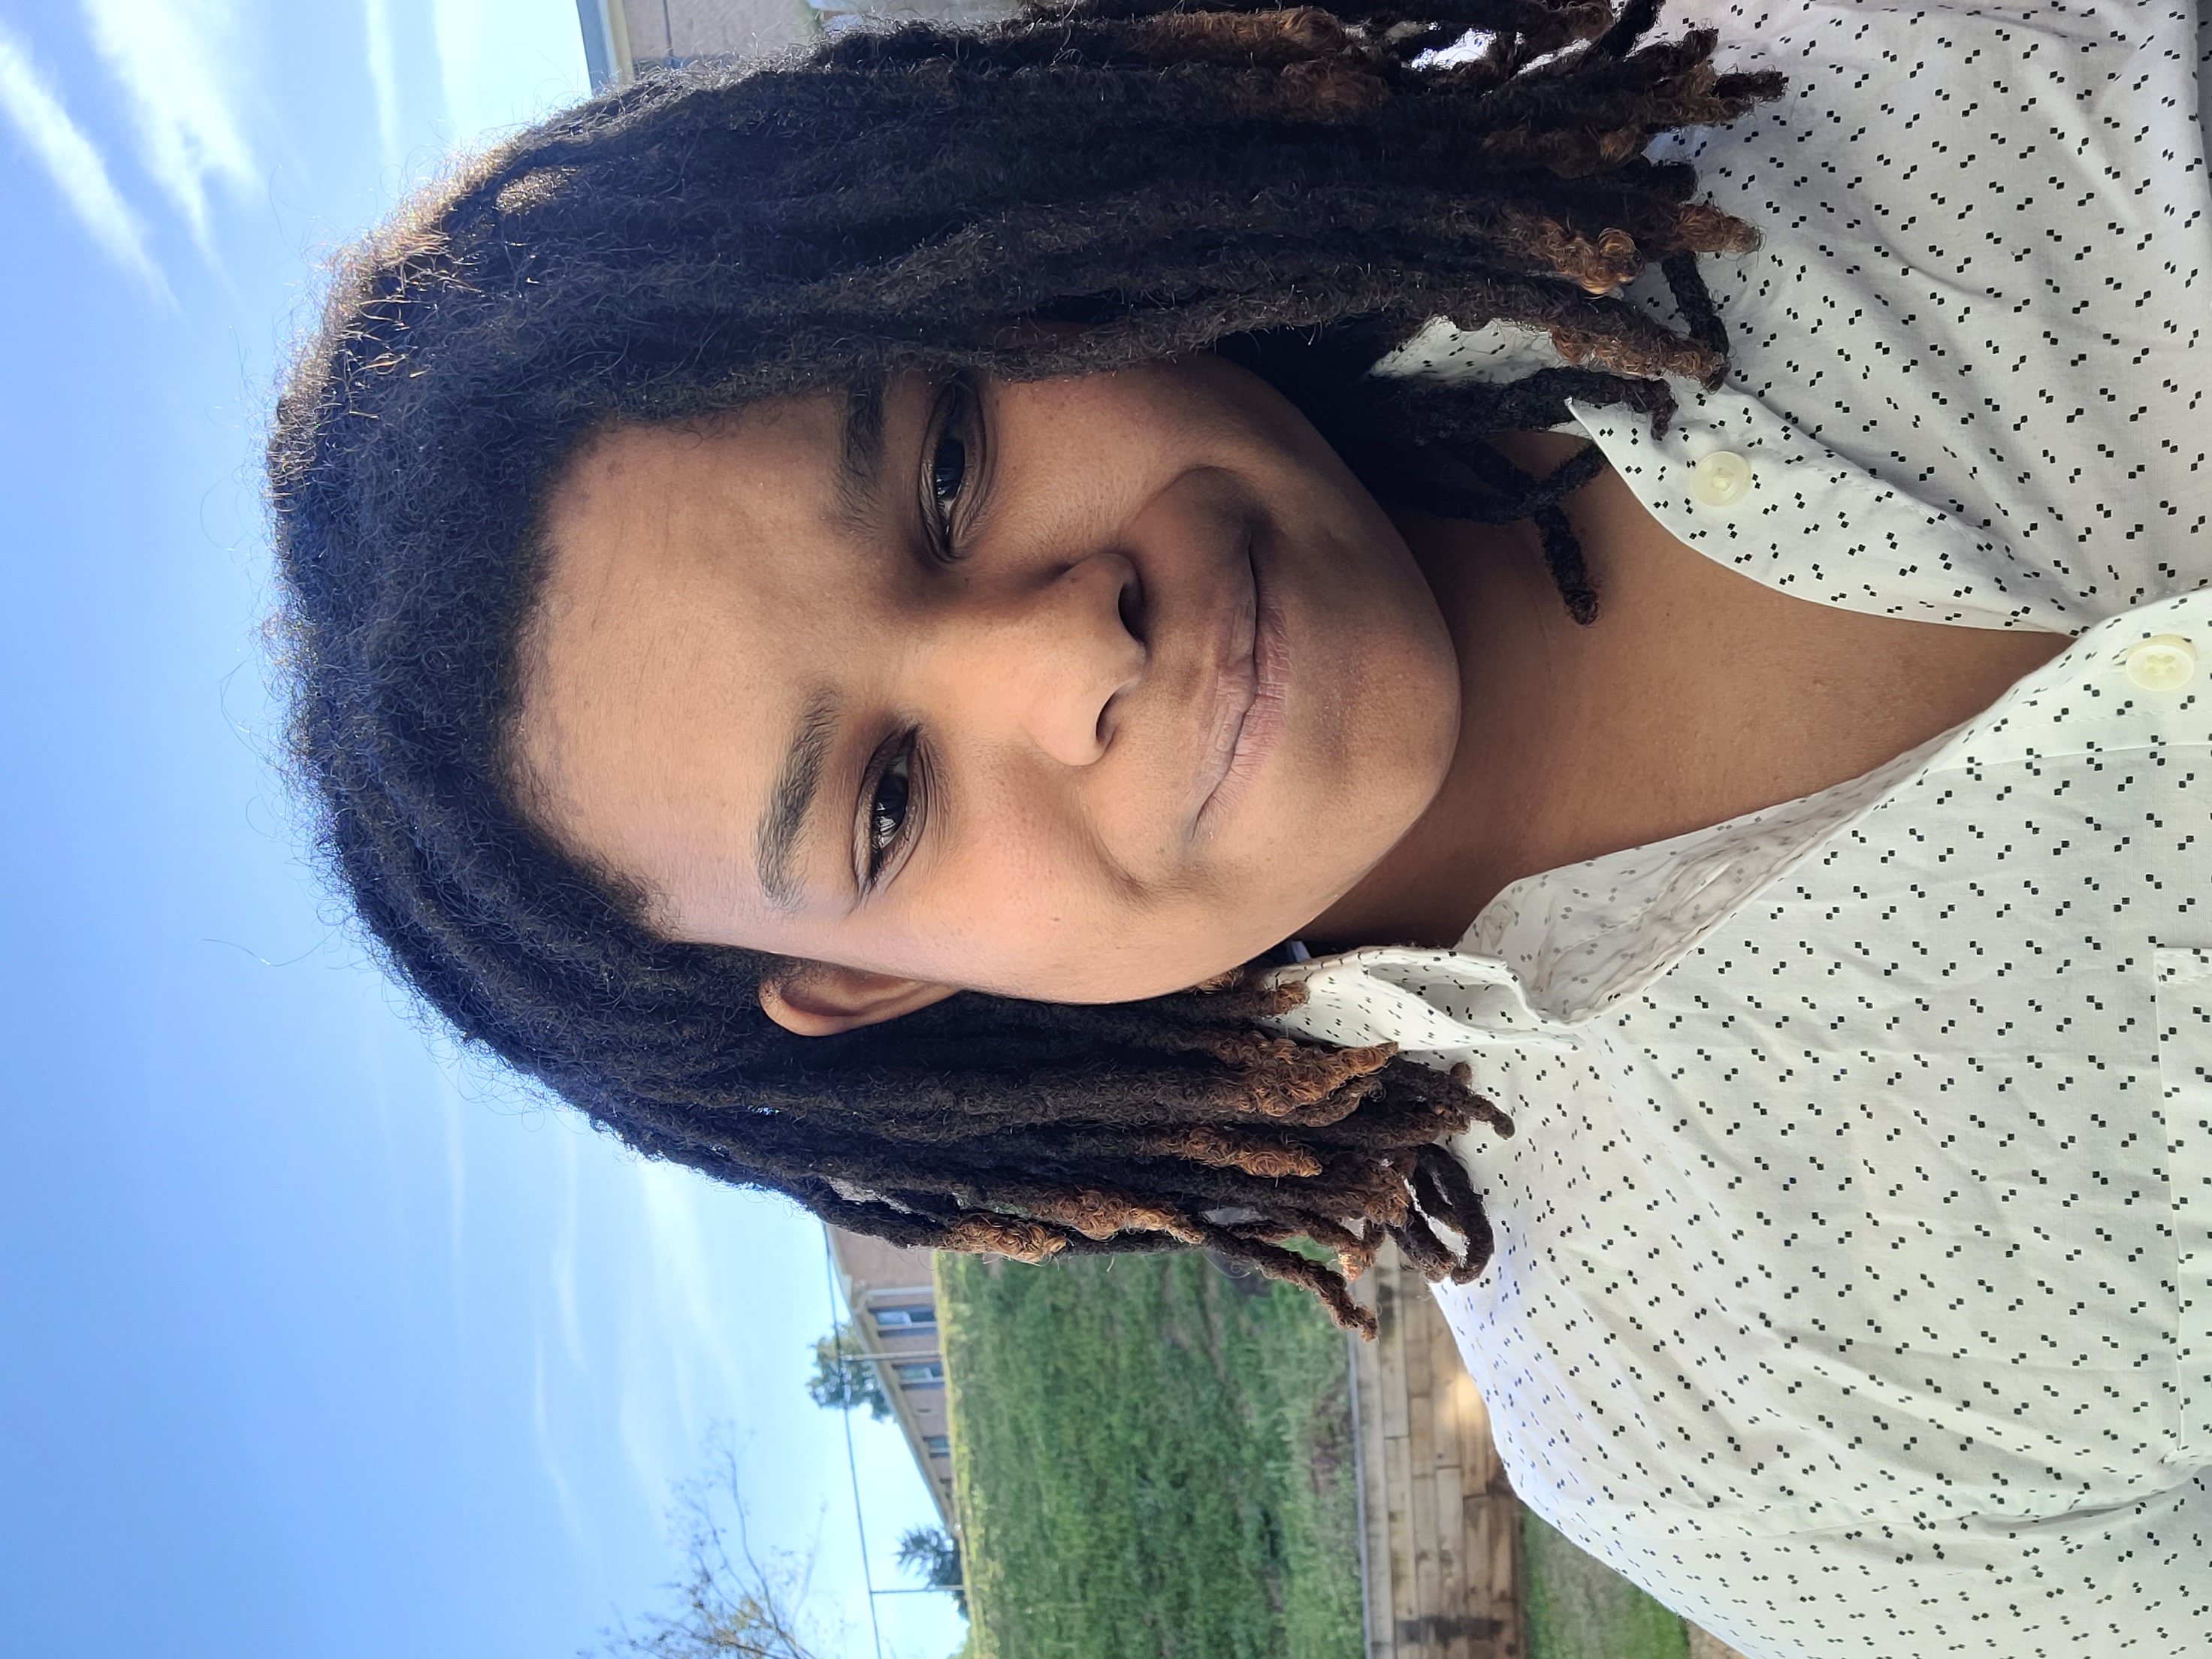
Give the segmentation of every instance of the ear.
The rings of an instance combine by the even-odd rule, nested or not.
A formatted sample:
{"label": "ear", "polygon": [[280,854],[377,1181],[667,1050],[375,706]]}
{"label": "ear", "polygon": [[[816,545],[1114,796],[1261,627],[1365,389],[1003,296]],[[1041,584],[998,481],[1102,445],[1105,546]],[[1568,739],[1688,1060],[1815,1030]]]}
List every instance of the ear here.
{"label": "ear", "polygon": [[886,1021],[925,1008],[952,994],[957,988],[834,965],[805,963],[781,980],[762,980],[757,993],[761,1007],[772,1020],[791,1032],[804,1036],[824,1036]]}

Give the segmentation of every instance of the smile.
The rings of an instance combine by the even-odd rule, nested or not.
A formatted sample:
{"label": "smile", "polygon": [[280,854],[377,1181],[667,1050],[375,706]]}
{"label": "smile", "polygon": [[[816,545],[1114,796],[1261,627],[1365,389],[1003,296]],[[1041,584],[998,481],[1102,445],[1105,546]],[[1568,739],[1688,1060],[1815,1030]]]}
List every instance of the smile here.
{"label": "smile", "polygon": [[1287,671],[1287,649],[1280,610],[1260,579],[1257,557],[1248,536],[1242,566],[1244,591],[1231,617],[1231,641],[1218,667],[1211,738],[1200,774],[1206,791],[1193,821],[1194,836],[1206,836],[1231,811],[1279,738],[1283,729]]}

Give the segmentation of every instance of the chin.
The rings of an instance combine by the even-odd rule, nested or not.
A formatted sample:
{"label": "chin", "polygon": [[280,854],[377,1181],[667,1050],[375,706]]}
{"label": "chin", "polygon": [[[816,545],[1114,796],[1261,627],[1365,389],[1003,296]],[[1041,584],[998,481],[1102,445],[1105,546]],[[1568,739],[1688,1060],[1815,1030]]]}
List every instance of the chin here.
{"label": "chin", "polygon": [[1304,693],[1302,750],[1310,758],[1304,821],[1340,824],[1347,838],[1366,843],[1370,863],[1412,827],[1444,785],[1459,743],[1462,709],[1460,665],[1443,611],[1408,547],[1376,507],[1358,537],[1346,536],[1320,566],[1314,588],[1303,597],[1305,639],[1291,641],[1293,696]]}
{"label": "chin", "polygon": [[1277,819],[1290,831],[1269,857],[1254,865],[1262,884],[1280,897],[1268,910],[1283,931],[1255,948],[1263,949],[1311,924],[1382,866],[1422,820],[1444,787],[1456,750],[1460,727],[1456,660],[1447,656],[1444,672],[1415,700],[1394,701],[1372,720],[1349,728],[1344,754],[1352,763],[1307,793]]}
{"label": "chin", "polygon": [[1457,749],[1461,729],[1460,684],[1456,661],[1439,617],[1433,638],[1419,630],[1391,641],[1387,668],[1368,684],[1366,696],[1346,698],[1346,718],[1331,737],[1337,765],[1324,784],[1311,791],[1298,817],[1311,834],[1325,834],[1342,845],[1339,864],[1369,868],[1414,826],[1443,787]]}

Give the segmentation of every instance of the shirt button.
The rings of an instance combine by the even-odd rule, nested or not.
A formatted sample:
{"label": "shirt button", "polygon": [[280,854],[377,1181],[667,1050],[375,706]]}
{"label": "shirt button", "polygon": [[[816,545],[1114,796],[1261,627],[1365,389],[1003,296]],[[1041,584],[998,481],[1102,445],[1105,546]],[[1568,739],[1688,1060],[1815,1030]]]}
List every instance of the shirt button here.
{"label": "shirt button", "polygon": [[2197,652],[2186,637],[2165,634],[2148,639],[2130,648],[2122,657],[2129,678],[2137,687],[2148,690],[2168,691],[2179,689],[2192,678],[2197,662]]}
{"label": "shirt button", "polygon": [[1689,489],[1697,501],[1712,507],[1731,507],[1748,495],[1752,482],[1751,465],[1743,456],[1734,452],[1717,451],[1700,458],[1692,467]]}

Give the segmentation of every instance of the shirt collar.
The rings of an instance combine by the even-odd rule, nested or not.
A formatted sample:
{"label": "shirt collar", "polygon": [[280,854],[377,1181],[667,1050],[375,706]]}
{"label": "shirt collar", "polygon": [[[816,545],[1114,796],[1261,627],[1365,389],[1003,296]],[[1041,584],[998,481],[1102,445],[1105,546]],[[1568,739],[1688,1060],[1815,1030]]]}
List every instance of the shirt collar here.
{"label": "shirt collar", "polygon": [[1307,1000],[1272,1022],[1286,1031],[1346,1047],[1390,1042],[1413,1051],[1468,1049],[1500,1043],[1557,1048],[1572,1041],[1564,1025],[1532,1008],[1518,974],[1499,959],[1461,951],[1376,945],[1293,963],[1273,971],[1270,983],[1303,985]]}

